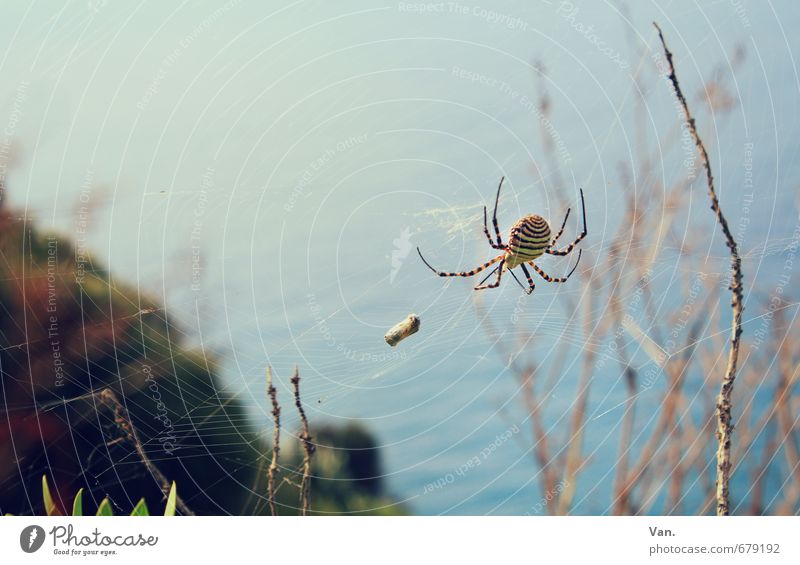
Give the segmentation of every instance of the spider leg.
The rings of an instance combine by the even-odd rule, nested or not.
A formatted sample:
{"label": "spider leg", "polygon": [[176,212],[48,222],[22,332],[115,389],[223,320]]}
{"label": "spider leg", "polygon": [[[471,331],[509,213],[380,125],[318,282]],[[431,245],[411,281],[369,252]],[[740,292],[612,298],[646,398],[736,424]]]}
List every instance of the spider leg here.
{"label": "spider leg", "polygon": [[568,274],[564,277],[558,278],[554,278],[548,275],[537,265],[531,261],[529,263],[542,278],[549,282],[559,283],[563,283],[567,281],[569,277],[573,274],[576,269],[581,257],[582,251],[583,250],[579,250],[578,259],[573,267]]}
{"label": "spider leg", "polygon": [[495,243],[490,234],[488,229],[487,218],[487,210],[485,205],[483,209],[484,215],[484,232],[491,246],[495,249],[505,249],[504,245]]}
{"label": "spider leg", "polygon": [[[485,281],[489,279],[500,267],[501,266],[497,266],[485,277],[481,280],[478,286],[482,285]],[[525,290],[524,286],[522,284],[516,276],[513,270],[509,270],[509,271],[523,290]]]}
{"label": "spider leg", "polygon": [[489,272],[489,274],[480,281],[479,285],[481,285],[493,275],[494,275],[497,270],[500,267],[498,266],[493,269],[493,270]]}
{"label": "spider leg", "polygon": [[550,247],[554,246],[557,242],[561,235],[563,234],[565,227],[567,221],[571,211],[571,208],[568,208],[564,219],[561,227],[559,231],[552,240],[550,244]]}
{"label": "spider leg", "polygon": [[[503,270],[503,266],[505,262],[503,258],[497,270],[497,276],[495,282],[491,284],[487,285],[479,285],[473,288],[475,290],[480,290],[485,289],[494,288],[498,287],[501,281]],[[501,255],[501,256],[497,258],[502,258],[505,256]]]}
{"label": "spider leg", "polygon": [[524,263],[521,266],[521,267],[526,277],[529,284],[530,285],[528,290],[526,291],[529,295],[533,292],[535,288],[535,284],[533,281],[531,276]]}
{"label": "spider leg", "polygon": [[520,281],[516,275],[513,271],[514,270],[509,269],[508,272],[511,274],[522,289],[527,292],[527,291]]}
{"label": "spider leg", "polygon": [[484,270],[493,264],[504,258],[504,253],[498,256],[486,263],[470,271],[458,272],[445,272],[439,271],[432,267],[422,255],[420,250],[417,247],[418,254],[427,267],[434,272],[437,276],[444,277],[470,277]]}
{"label": "spider leg", "polygon": [[[499,201],[500,191],[504,180],[504,176],[502,176],[497,191],[495,204],[493,214],[493,224],[495,232],[497,239],[497,245],[503,246],[501,234],[499,228],[496,214]],[[487,234],[488,236],[488,229]]]}
{"label": "spider leg", "polygon": [[[559,256],[564,256],[570,253],[578,243],[586,237],[587,233],[585,206],[584,198],[582,188],[580,191],[582,208],[583,226],[583,231],[575,240],[562,250],[547,249],[546,253]],[[561,235],[559,231],[559,236]]]}

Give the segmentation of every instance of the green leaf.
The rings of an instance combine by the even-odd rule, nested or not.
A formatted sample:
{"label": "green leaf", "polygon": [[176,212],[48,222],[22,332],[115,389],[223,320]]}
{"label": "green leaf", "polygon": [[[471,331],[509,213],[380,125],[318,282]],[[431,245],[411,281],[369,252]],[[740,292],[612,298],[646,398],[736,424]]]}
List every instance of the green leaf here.
{"label": "green leaf", "polygon": [[137,504],[134,508],[130,515],[133,516],[149,516],[149,511],[146,502],[143,497]]}
{"label": "green leaf", "polygon": [[176,500],[177,496],[176,489],[176,485],[174,480],[170,489],[164,514],[164,516],[175,516],[176,508]]}
{"label": "green leaf", "polygon": [[46,475],[43,475],[42,480],[42,487],[44,504],[47,516],[57,516],[62,514],[57,507],[52,497]]}
{"label": "green leaf", "polygon": [[96,516],[113,516],[113,511],[110,503],[108,498],[104,498],[97,510]]}
{"label": "green leaf", "polygon": [[82,502],[83,488],[81,488],[77,493],[74,499],[72,515],[75,516],[83,516]]}

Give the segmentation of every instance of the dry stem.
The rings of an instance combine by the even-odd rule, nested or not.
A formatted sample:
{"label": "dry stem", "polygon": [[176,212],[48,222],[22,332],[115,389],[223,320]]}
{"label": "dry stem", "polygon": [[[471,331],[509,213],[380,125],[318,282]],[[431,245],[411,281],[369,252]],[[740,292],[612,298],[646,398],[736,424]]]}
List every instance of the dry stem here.
{"label": "dry stem", "polygon": [[[133,446],[144,465],[155,479],[160,483],[162,491],[165,497],[169,494],[171,483],[163,474],[152,462],[146,454],[142,445],[137,435],[126,408],[119,400],[114,392],[110,388],[105,388],[99,394],[99,399],[113,411],[115,423],[120,431],[124,434],[124,438]],[[176,495],[176,505],[183,515],[195,515],[185,504],[179,495]]]}
{"label": "dry stem", "polygon": [[293,387],[295,402],[297,408],[301,419],[302,426],[302,430],[300,438],[304,449],[303,468],[303,474],[300,489],[300,496],[302,515],[307,515],[309,509],[310,499],[310,483],[311,461],[315,448],[310,434],[308,421],[302,405],[299,388],[300,377],[298,368],[295,367],[294,375],[291,379],[291,383]]}
{"label": "dry stem", "polygon": [[717,508],[717,515],[723,516],[729,514],[729,485],[731,466],[731,439],[733,428],[731,412],[731,398],[736,374],[741,331],[741,323],[743,308],[741,261],[736,243],[721,209],[714,186],[714,180],[707,152],[696,128],[695,121],[690,112],[686,99],[681,91],[674,67],[672,54],[667,47],[660,27],[654,23],[669,66],[669,79],[674,87],[675,93],[681,105],[691,134],[693,138],[705,170],[711,206],[721,227],[731,254],[731,268],[732,276],[729,288],[732,293],[732,307],[733,317],[731,331],[731,344],[726,372],[722,382],[716,405],[717,417],[717,437],[718,441],[716,494]]}
{"label": "dry stem", "polygon": [[275,501],[275,475],[278,470],[279,455],[280,449],[280,407],[277,401],[277,391],[273,384],[273,376],[271,366],[267,367],[267,383],[268,387],[267,391],[272,403],[272,413],[274,425],[272,459],[268,469],[268,500],[272,516],[277,516]]}

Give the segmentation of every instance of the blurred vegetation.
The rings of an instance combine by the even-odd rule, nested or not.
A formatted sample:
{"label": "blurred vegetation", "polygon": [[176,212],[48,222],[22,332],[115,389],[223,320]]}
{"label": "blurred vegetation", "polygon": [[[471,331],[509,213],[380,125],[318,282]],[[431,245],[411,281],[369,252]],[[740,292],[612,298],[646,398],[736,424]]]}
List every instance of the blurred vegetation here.
{"label": "blurred vegetation", "polygon": [[[186,349],[181,329],[168,321],[162,305],[138,292],[137,288],[117,280],[72,240],[39,230],[24,214],[9,209],[0,194],[0,398],[0,513],[45,514],[39,481],[45,473],[52,481],[52,501],[59,512],[67,515],[75,492],[83,486],[82,505],[94,513],[107,498],[115,513],[130,514],[142,496],[151,509],[163,505],[163,485],[150,473],[113,414],[97,397],[107,387],[122,401],[146,458],[168,479],[181,485],[181,495],[187,507],[199,515],[268,513],[264,485],[269,445],[247,425],[246,409],[235,397],[225,392],[214,361],[203,352]],[[379,456],[375,441],[366,430],[354,426],[316,429],[311,428],[320,443],[313,470],[311,511],[396,513],[380,479]],[[283,513],[297,513],[296,488],[280,488],[277,498]],[[287,440],[283,484],[290,486],[294,456]]]}
{"label": "blurred vegetation", "polygon": [[[372,435],[361,426],[351,424],[340,427],[328,425],[314,429],[314,442],[317,448],[312,461],[311,500],[311,514],[327,514],[350,513],[378,515],[402,515],[407,510],[386,494],[379,449]],[[299,492],[296,486],[300,481],[300,469],[303,459],[299,443],[293,438],[284,437],[281,441],[281,472],[279,476],[282,483],[277,489],[276,502],[279,515],[297,513]],[[261,507],[267,505],[264,500],[258,506],[257,513],[268,513]],[[266,492],[265,479],[263,484],[259,485],[255,492]],[[261,472],[260,477],[264,478],[265,474]]]}
{"label": "blurred vegetation", "polygon": [[[52,495],[46,475],[42,477],[42,500],[46,514],[49,516],[58,516],[63,515],[60,508],[55,502]],[[165,506],[164,516],[175,516],[177,495],[176,484],[173,482],[168,493]],[[75,495],[73,500],[71,516],[84,516],[83,507],[83,487]],[[150,516],[151,514],[144,498],[141,498],[131,512],[129,516]],[[104,498],[98,507],[95,516],[112,516],[114,515],[109,498]]]}

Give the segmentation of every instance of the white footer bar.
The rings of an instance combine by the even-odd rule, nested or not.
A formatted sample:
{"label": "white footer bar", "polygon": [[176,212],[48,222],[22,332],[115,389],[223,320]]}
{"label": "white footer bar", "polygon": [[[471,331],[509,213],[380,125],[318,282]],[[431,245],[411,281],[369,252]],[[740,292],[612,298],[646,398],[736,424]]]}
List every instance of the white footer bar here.
{"label": "white footer bar", "polygon": [[340,517],[274,518],[265,517],[89,518],[7,517],[0,519],[0,551],[4,563],[167,563],[186,564],[216,562],[240,565],[276,562],[377,564],[454,563],[462,564],[523,563],[602,562],[619,564],[664,563],[800,563],[800,517],[558,517]]}

